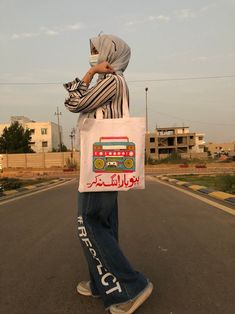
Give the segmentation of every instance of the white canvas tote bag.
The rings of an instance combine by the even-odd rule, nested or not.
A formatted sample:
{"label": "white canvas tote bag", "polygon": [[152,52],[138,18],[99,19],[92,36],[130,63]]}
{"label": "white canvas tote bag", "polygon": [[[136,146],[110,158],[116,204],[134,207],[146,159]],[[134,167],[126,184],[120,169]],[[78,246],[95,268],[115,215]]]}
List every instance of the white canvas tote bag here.
{"label": "white canvas tote bag", "polygon": [[132,189],[144,189],[145,185],[144,168],[145,142],[145,117],[130,117],[129,112],[126,89],[124,80],[122,77],[123,85],[123,118],[113,119],[102,119],[102,109],[98,108],[96,119],[90,118],[85,119],[80,131],[80,168],[79,191],[84,192],[115,191],[126,191]]}

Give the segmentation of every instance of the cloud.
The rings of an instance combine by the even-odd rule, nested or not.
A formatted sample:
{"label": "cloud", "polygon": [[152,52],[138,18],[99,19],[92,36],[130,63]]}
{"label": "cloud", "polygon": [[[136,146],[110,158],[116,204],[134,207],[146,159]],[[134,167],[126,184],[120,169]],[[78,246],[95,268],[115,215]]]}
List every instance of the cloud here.
{"label": "cloud", "polygon": [[144,23],[147,21],[144,20],[131,20],[127,22],[126,25],[128,26],[132,26]]}
{"label": "cloud", "polygon": [[132,27],[138,25],[145,24],[153,22],[164,23],[175,20],[188,20],[200,17],[201,16],[208,11],[213,8],[217,7],[217,3],[213,2],[197,10],[193,10],[188,8],[181,9],[171,12],[171,14],[166,15],[162,14],[158,15],[154,15],[146,16],[142,18],[134,18],[125,23],[126,26]]}
{"label": "cloud", "polygon": [[[159,15],[152,15],[145,17],[144,17],[141,19],[136,19],[130,20],[124,24],[127,26],[129,26],[131,27],[136,25],[145,24],[153,22],[162,23],[166,23],[168,22],[176,19],[181,20],[185,20],[192,19],[198,16],[198,14],[192,10],[190,9],[182,9],[175,11],[168,15],[161,14]],[[212,4],[207,7],[202,8],[202,10],[206,11],[210,6],[211,8],[213,4]]]}
{"label": "cloud", "polygon": [[168,22],[172,19],[168,16],[162,15],[155,16],[151,15],[152,16],[145,17],[142,19],[137,19],[131,20],[126,23],[126,26],[133,26],[141,24],[144,24],[156,21],[157,22]]}
{"label": "cloud", "polygon": [[170,21],[172,19],[168,16],[163,15],[160,15],[156,16],[149,16],[148,19],[149,21],[153,21],[166,22]]}
{"label": "cloud", "polygon": [[47,30],[45,33],[46,35],[51,36],[55,36],[59,34],[57,31],[53,30]]}
{"label": "cloud", "polygon": [[39,35],[38,33],[14,33],[13,35],[12,33],[11,39],[20,39],[31,38],[35,37]]}
{"label": "cloud", "polygon": [[48,28],[44,26],[41,26],[40,29],[40,35],[53,36],[59,35],[60,31],[60,29],[58,27]]}
{"label": "cloud", "polygon": [[40,27],[38,32],[36,33],[25,32],[23,33],[15,33],[11,35],[11,39],[27,39],[32,38],[38,36],[56,36],[64,32],[75,31],[79,31],[83,28],[85,28],[85,24],[79,23],[73,23],[75,24],[71,24],[63,26],[55,26],[50,28],[43,26]]}
{"label": "cloud", "polygon": [[152,15],[138,19],[129,20],[129,21],[125,23],[126,26],[130,26],[131,27],[136,25],[145,24],[152,22],[168,22],[174,20],[188,20],[200,17],[201,16],[208,11],[213,8],[217,7],[217,2],[213,2],[197,10],[193,10],[188,8],[180,9],[172,12],[171,14],[167,15],[162,14],[158,15]]}
{"label": "cloud", "polygon": [[212,4],[208,4],[208,5],[201,8],[201,11],[204,12],[208,11],[208,10],[217,6],[217,4],[215,3],[210,3]]}
{"label": "cloud", "polygon": [[183,20],[187,20],[195,18],[200,16],[204,13],[208,11],[213,8],[217,7],[217,4],[214,2],[207,5],[196,11],[194,11],[191,9],[181,9],[174,12],[175,17],[178,19]]}
{"label": "cloud", "polygon": [[76,23],[74,24],[68,25],[64,28],[67,30],[75,31],[78,30],[82,30],[80,29],[84,28],[84,24],[80,23]]}
{"label": "cloud", "polygon": [[179,19],[191,19],[196,17],[195,11],[194,13],[191,9],[180,9],[182,10],[178,10],[175,12],[175,16]]}

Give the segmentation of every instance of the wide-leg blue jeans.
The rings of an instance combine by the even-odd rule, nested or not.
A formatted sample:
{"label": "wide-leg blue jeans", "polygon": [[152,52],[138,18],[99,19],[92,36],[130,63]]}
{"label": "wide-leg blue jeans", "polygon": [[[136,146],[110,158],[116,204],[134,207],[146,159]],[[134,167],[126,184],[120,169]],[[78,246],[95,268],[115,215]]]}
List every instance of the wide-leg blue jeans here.
{"label": "wide-leg blue jeans", "polygon": [[122,303],[135,298],[140,292],[146,288],[148,281],[144,275],[134,270],[122,252],[119,246],[118,241],[118,192],[86,192],[82,193],[78,192],[78,233],[88,265],[91,283],[91,288],[93,295],[100,295],[107,309],[112,305]]}

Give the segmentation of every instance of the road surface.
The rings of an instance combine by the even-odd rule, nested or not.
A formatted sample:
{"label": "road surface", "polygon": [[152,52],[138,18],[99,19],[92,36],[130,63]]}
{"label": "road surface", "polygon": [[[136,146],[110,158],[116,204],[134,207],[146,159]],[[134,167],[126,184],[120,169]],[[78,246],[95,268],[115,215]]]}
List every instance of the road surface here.
{"label": "road surface", "polygon": [[[145,273],[151,280],[155,287],[152,296],[136,313],[143,314],[235,314],[235,217],[212,206],[163,184],[148,180],[146,189],[141,191],[123,192],[119,194],[120,220],[120,242],[123,250],[135,268]],[[0,299],[0,314],[70,314],[105,313],[101,300],[79,296],[76,292],[77,282],[88,278],[85,262],[81,252],[76,229],[76,182],[71,182],[45,191],[0,205],[0,230],[1,248]]]}

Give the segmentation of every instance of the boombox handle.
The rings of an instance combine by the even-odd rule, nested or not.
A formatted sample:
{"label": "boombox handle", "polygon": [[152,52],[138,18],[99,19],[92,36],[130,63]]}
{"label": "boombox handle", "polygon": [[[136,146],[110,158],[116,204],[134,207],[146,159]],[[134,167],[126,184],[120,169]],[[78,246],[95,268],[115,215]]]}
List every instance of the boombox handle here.
{"label": "boombox handle", "polygon": [[100,141],[101,143],[103,139],[104,140],[109,139],[110,140],[117,139],[121,140],[119,139],[124,139],[128,142],[129,142],[129,138],[125,136],[126,137],[100,137]]}

